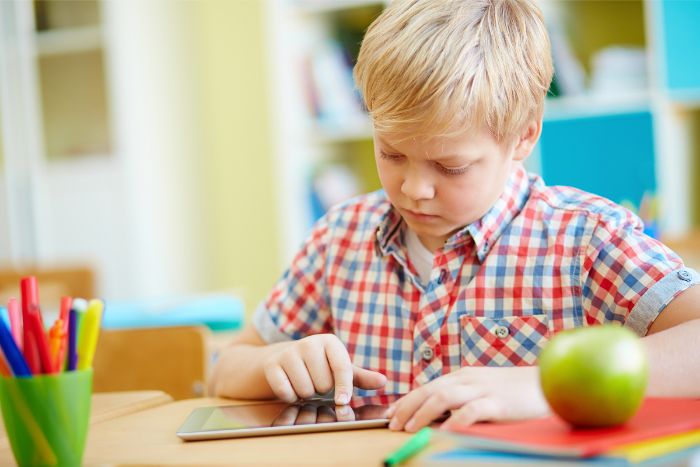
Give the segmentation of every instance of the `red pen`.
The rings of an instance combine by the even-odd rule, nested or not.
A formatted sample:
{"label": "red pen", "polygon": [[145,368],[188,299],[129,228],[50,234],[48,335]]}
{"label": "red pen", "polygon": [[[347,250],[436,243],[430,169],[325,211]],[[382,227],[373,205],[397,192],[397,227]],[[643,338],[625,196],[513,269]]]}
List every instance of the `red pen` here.
{"label": "red pen", "polygon": [[[30,320],[29,316],[34,313],[37,313],[39,304],[38,299],[38,288],[36,278],[32,276],[21,279],[22,312],[23,326],[23,353],[32,374],[41,374],[42,370],[42,366],[41,359],[34,336],[34,332],[31,329]],[[40,315],[39,319],[41,323]]]}
{"label": "red pen", "polygon": [[69,316],[69,312],[72,305],[72,298],[68,296],[63,296],[65,297],[61,297],[60,310],[60,314],[59,318],[65,323],[66,330],[67,328],[67,324]]}
{"label": "red pen", "polygon": [[40,361],[42,368],[42,373],[47,374],[54,373],[55,370],[51,356],[48,339],[39,314],[37,313],[33,313],[29,315],[31,329],[34,335],[35,342],[37,343],[38,352],[40,357]]}
{"label": "red pen", "polygon": [[8,310],[10,321],[11,333],[20,351],[22,351],[23,347],[22,322],[22,316],[18,301],[13,297],[9,299],[8,306]]}

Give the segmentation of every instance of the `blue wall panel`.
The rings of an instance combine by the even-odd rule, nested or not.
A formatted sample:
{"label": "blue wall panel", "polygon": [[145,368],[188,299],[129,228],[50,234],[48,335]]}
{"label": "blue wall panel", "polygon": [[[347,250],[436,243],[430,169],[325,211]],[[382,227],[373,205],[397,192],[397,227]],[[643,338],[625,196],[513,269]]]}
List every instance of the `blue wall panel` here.
{"label": "blue wall panel", "polygon": [[623,200],[630,200],[635,206],[639,205],[645,191],[656,192],[656,185],[652,123],[652,117],[649,111],[616,115],[592,116],[558,120],[545,120],[540,141],[541,146],[542,174],[547,185],[563,185],[572,186],[607,198],[619,203]]}
{"label": "blue wall panel", "polygon": [[665,0],[662,5],[663,11],[664,50],[666,55],[666,68],[667,86],[672,90],[700,88],[700,0]]}

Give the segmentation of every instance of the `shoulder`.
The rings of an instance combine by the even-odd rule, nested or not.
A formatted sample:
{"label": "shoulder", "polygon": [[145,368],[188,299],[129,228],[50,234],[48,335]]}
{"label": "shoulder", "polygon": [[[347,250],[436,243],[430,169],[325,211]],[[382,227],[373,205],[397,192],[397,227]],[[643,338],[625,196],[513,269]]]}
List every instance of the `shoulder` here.
{"label": "shoulder", "polygon": [[636,214],[606,198],[571,187],[565,186],[545,186],[540,179],[540,183],[533,183],[529,202],[530,207],[543,212],[545,216],[575,218],[583,217],[596,220],[599,226],[610,231],[615,231],[621,228],[643,229],[643,223]]}
{"label": "shoulder", "polygon": [[369,230],[373,231],[378,226],[382,219],[391,208],[391,204],[384,190],[379,190],[374,192],[356,197],[332,207],[325,216],[327,225],[329,229],[337,231],[342,230],[350,230],[354,231],[363,230]]}

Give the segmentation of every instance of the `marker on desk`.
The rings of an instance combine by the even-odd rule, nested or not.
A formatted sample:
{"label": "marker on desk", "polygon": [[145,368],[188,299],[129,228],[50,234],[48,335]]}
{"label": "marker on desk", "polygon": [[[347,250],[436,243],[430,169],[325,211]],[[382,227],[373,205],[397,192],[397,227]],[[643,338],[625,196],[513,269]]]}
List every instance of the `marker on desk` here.
{"label": "marker on desk", "polygon": [[23,348],[22,323],[22,317],[20,309],[19,304],[16,298],[13,297],[9,299],[8,306],[8,311],[10,319],[10,325],[11,333],[14,338],[17,345],[21,352]]}
{"label": "marker on desk", "polygon": [[31,377],[32,373],[29,367],[10,332],[3,322],[0,321],[0,346],[9,366],[16,377]]}
{"label": "marker on desk", "polygon": [[103,300],[94,299],[89,302],[89,308],[85,315],[83,322],[78,351],[78,370],[85,370],[91,368],[101,323],[104,306]]}
{"label": "marker on desk", "polygon": [[383,464],[386,467],[397,465],[415,454],[427,445],[431,439],[432,431],[430,427],[424,427],[416,433],[404,444],[384,459]]}

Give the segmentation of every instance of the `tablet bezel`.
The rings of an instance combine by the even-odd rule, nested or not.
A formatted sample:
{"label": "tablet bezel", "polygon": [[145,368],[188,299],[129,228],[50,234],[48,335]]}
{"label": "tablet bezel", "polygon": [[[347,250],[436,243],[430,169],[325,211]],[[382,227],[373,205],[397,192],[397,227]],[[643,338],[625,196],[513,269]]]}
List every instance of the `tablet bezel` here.
{"label": "tablet bezel", "polygon": [[[269,404],[264,402],[257,403],[195,408],[175,434],[185,441],[193,441],[222,439],[276,435],[319,432],[351,430],[355,429],[382,428],[387,426],[390,420],[386,418],[367,420],[361,420],[294,425],[228,429],[218,430],[196,430],[195,427],[201,427],[211,415],[213,410],[225,407],[237,407]],[[268,403],[278,405],[279,401]],[[388,408],[388,403],[382,405]],[[393,399],[400,397],[396,395]]]}

